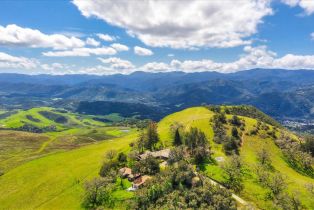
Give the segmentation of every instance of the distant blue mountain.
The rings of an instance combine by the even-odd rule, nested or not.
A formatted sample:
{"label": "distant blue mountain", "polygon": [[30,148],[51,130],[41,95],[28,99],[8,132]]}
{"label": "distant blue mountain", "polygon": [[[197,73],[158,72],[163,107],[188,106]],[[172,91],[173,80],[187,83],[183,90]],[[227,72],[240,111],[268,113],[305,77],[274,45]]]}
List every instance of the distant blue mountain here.
{"label": "distant blue mountain", "polygon": [[[105,76],[89,75],[34,75],[12,74],[0,74],[0,104],[7,108],[28,108],[41,105],[61,106],[76,109],[84,102],[84,109],[88,110],[89,103],[97,101],[127,103],[126,105],[118,104],[123,108],[137,104],[131,112],[136,112],[136,108],[142,107],[138,103],[146,106],[145,110],[151,110],[145,116],[152,110],[159,110],[154,116],[165,113],[161,110],[173,111],[190,106],[199,105],[203,103],[210,104],[248,104],[256,106],[266,113],[278,118],[314,118],[314,71],[306,70],[256,69],[226,74],[215,72],[185,73],[180,71],[174,72],[158,73],[136,72],[129,75],[118,74]],[[107,107],[115,103],[107,103],[100,106]],[[90,103],[91,107],[95,107],[95,103]]]}

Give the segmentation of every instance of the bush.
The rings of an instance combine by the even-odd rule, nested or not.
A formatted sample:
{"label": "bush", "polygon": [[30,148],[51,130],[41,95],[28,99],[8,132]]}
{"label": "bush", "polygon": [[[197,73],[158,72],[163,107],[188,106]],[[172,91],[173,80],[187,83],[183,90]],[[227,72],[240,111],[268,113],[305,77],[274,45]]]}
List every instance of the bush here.
{"label": "bush", "polygon": [[112,160],[116,157],[117,153],[117,151],[112,149],[110,150],[109,150],[105,153],[105,157],[110,160]]}
{"label": "bush", "polygon": [[104,177],[108,176],[112,176],[116,174],[117,172],[117,168],[118,170],[119,165],[118,161],[114,160],[108,160],[110,161],[105,161],[101,167],[99,174],[100,176]]}
{"label": "bush", "polygon": [[266,148],[265,147],[263,148],[259,151],[258,150],[257,157],[258,161],[264,166],[270,167],[271,165],[271,161],[270,154]]}
{"label": "bush", "polygon": [[268,186],[270,189],[272,194],[275,196],[279,195],[280,193],[284,191],[287,187],[287,186],[286,182],[284,178],[281,174],[278,173],[276,174],[271,178],[269,184],[268,182]]}

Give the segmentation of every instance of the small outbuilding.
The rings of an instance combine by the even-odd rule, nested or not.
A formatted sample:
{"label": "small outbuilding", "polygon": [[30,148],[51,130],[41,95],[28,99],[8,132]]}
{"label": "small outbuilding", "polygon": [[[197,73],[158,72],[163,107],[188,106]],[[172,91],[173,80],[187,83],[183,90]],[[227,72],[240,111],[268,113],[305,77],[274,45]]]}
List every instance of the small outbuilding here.
{"label": "small outbuilding", "polygon": [[153,152],[148,151],[138,157],[141,159],[145,159],[149,156],[153,156],[153,157],[161,159],[166,160],[169,158],[170,153],[170,149],[163,149],[165,150],[161,150]]}
{"label": "small outbuilding", "polygon": [[134,180],[132,186],[132,188],[137,189],[138,189],[145,184],[145,182],[149,180],[150,178],[151,180],[151,177],[146,175],[142,176],[141,176]]}
{"label": "small outbuilding", "polygon": [[124,167],[120,169],[119,172],[120,176],[123,178],[128,178],[131,174],[132,176],[132,169],[127,167]]}

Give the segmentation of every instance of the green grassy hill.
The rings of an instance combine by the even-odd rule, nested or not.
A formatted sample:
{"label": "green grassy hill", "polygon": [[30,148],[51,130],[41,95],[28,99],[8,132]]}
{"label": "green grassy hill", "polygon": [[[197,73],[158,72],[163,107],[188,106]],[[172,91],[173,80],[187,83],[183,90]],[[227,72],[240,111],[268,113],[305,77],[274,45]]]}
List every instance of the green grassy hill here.
{"label": "green grassy hill", "polygon": [[[105,152],[110,149],[115,149],[119,151],[129,151],[129,143],[134,142],[138,135],[137,131],[132,131],[123,137],[100,142],[69,151],[56,153],[30,161],[15,168],[9,171],[0,177],[0,209],[80,209],[83,196],[83,185],[84,181],[96,176],[100,168],[103,158]],[[314,179],[302,175],[290,167],[286,161],[280,149],[275,145],[274,140],[269,137],[260,135],[244,135],[242,137],[243,142],[240,151],[240,155],[244,161],[246,170],[244,182],[245,187],[239,196],[252,203],[259,208],[266,209],[272,209],[271,201],[266,199],[267,194],[267,190],[260,185],[256,180],[256,175],[254,169],[254,165],[257,161],[257,153],[261,147],[266,147],[270,153],[274,170],[284,175],[288,181],[288,192],[297,192],[306,209],[314,209],[314,201],[311,194],[305,189],[305,185],[309,183],[314,184]],[[204,107],[191,108],[169,115],[159,122],[158,130],[163,146],[171,146],[172,137],[170,130],[171,126],[180,123],[186,130],[192,127],[197,127],[205,133],[210,142],[215,157],[222,157],[227,160],[229,157],[225,155],[221,144],[214,143],[213,138],[214,133],[210,120],[215,113]],[[224,181],[224,177],[220,162],[215,164],[209,164],[205,166],[205,172],[212,178],[218,181]],[[239,116],[246,124],[244,133],[250,131],[257,122],[255,119]],[[228,124],[227,129],[229,133],[231,129]],[[230,119],[232,115],[226,115]],[[269,129],[274,129],[271,125]]]}
{"label": "green grassy hill", "polygon": [[96,121],[86,115],[81,115],[72,113],[62,110],[55,109],[47,107],[41,107],[39,108],[35,108],[27,110],[22,110],[3,119],[0,119],[0,126],[3,128],[7,128],[16,129],[20,128],[25,125],[30,125],[39,128],[43,128],[51,126],[55,126],[57,132],[59,131],[74,127],[98,126],[102,126],[106,125],[102,122]]}
{"label": "green grassy hill", "polygon": [[[287,178],[289,187],[289,192],[297,192],[301,199],[308,209],[314,209],[314,201],[311,196],[313,196],[305,189],[306,184],[310,183],[314,184],[314,179],[300,174],[290,167],[286,161],[280,149],[275,144],[273,139],[269,138],[262,138],[259,136],[253,136],[243,135],[243,144],[240,151],[240,155],[246,164],[247,172],[245,179],[245,188],[241,195],[241,196],[249,201],[253,201],[259,207],[263,207],[265,210],[271,208],[271,202],[264,199],[267,195],[267,191],[256,182],[256,175],[254,171],[254,165],[257,161],[257,152],[263,147],[267,148],[271,155],[272,163],[274,169],[282,174]],[[197,107],[195,108],[190,108],[177,113],[172,114],[163,119],[159,124],[159,130],[160,136],[165,145],[170,145],[172,137],[169,127],[175,123],[181,123],[187,130],[191,127],[198,127],[206,134],[214,151],[213,157],[223,157],[227,159],[229,158],[224,153],[221,145],[213,142],[213,129],[209,122],[214,113],[203,107]],[[223,172],[220,165],[208,165],[206,171],[209,176],[219,181],[223,181]],[[241,119],[245,120],[246,126],[246,131],[250,131],[257,122],[257,120],[251,118],[239,116]],[[227,115],[227,118],[231,119],[231,115]]]}
{"label": "green grassy hill", "polygon": [[[25,162],[50,154],[73,149],[86,145],[109,139],[120,137],[126,135],[130,129],[122,126],[115,126],[92,119],[96,116],[82,115],[46,107],[42,107],[23,111],[17,111],[12,114],[7,116],[0,120],[0,124],[3,130],[0,130],[0,171],[5,172]],[[26,132],[21,129],[26,124],[39,129],[54,126],[56,130],[40,130],[41,133]]]}

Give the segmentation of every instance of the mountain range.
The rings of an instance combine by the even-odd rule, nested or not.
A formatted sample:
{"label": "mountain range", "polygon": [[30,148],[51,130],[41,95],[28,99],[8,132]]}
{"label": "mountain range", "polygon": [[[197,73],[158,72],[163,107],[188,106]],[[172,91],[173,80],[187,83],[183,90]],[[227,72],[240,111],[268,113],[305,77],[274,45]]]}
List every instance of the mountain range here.
{"label": "mountain range", "polygon": [[132,112],[141,114],[141,110],[146,110],[142,117],[152,117],[158,120],[169,113],[189,107],[204,104],[246,104],[253,105],[277,119],[314,119],[314,71],[304,70],[254,69],[227,74],[212,72],[201,72],[197,73],[171,72],[158,73],[136,72],[129,75],[118,74],[105,76],[89,75],[34,75],[12,74],[0,74],[0,101],[2,108],[11,109],[20,108],[24,109],[39,106],[47,105],[66,108],[77,111],[96,114],[94,108],[96,102],[100,114],[104,112],[101,108],[106,109],[113,106],[110,110],[121,112],[121,107],[132,107]]}

